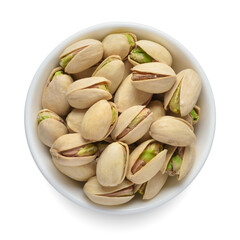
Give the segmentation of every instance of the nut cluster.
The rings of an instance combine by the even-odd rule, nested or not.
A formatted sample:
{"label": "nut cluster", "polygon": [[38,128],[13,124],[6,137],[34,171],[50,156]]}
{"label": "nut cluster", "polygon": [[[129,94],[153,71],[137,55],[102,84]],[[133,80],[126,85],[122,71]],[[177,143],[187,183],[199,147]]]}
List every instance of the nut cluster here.
{"label": "nut cluster", "polygon": [[169,51],[159,43],[147,40],[138,40],[134,33],[115,33],[107,35],[102,41],[91,39],[79,40],[66,48],[59,57],[59,66],[54,69],[46,82],[42,97],[42,108],[37,115],[37,129],[39,138],[45,145],[49,147],[52,160],[57,169],[65,175],[77,181],[86,181],[83,190],[87,197],[95,203],[103,205],[118,205],[128,202],[137,194],[141,194],[144,200],[152,199],[158,194],[166,182],[169,176],[176,176],[179,181],[186,176],[192,167],[195,156],[194,142],[196,138],[193,126],[198,122],[200,115],[200,108],[196,105],[201,91],[201,80],[198,74],[192,69],[185,69],[176,74],[171,66],[173,60]]}

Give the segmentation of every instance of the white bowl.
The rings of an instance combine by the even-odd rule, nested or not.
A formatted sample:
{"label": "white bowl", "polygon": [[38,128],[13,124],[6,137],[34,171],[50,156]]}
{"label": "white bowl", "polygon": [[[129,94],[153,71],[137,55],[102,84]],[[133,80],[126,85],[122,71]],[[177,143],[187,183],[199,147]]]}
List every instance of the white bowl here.
{"label": "white bowl", "polygon": [[[180,193],[190,184],[197,175],[203,166],[207,158],[211,148],[214,136],[215,128],[215,120],[216,116],[214,98],[209,82],[201,66],[188,50],[177,41],[163,32],[148,26],[132,23],[105,23],[88,28],[80,31],[68,38],[56,47],[46,58],[42,63],[36,73],[33,79],[29,89],[25,105],[25,128],[28,144],[33,157],[38,167],[50,184],[59,192],[74,202],[84,207],[100,212],[118,214],[128,214],[140,212],[160,206]],[[93,38],[101,40],[108,34],[113,32],[132,32],[136,34],[139,39],[146,39],[158,42],[165,46],[171,53],[173,57],[173,68],[177,73],[181,70],[187,68],[191,68],[198,72],[202,79],[203,86],[198,104],[201,108],[201,117],[199,123],[196,125],[195,130],[197,136],[196,147],[197,156],[193,167],[188,175],[179,183],[174,177],[168,179],[167,183],[158,195],[154,199],[147,201],[142,201],[140,197],[135,198],[128,203],[117,207],[106,207],[94,204],[87,199],[82,190],[83,184],[72,180],[59,172],[52,163],[48,148],[41,143],[38,138],[36,128],[36,117],[38,112],[41,108],[41,98],[44,85],[52,69],[58,65],[58,57],[65,47],[78,40],[86,38]]]}

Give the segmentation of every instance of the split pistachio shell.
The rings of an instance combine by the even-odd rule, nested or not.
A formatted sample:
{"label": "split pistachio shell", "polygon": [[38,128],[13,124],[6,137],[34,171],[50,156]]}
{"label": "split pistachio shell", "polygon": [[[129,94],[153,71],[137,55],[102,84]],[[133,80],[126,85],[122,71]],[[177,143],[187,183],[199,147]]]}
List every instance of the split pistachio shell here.
{"label": "split pistachio shell", "polygon": [[[141,138],[149,129],[152,122],[152,112],[144,106],[137,105],[127,109],[120,115],[116,126],[114,130],[112,132],[111,137],[115,140],[127,143],[127,144],[131,144],[135,142]],[[143,111],[147,112],[143,115],[139,116]],[[124,131],[127,133],[123,136],[121,136]]]}
{"label": "split pistachio shell", "polygon": [[112,55],[119,55],[121,58],[122,59],[126,58],[130,51],[134,46],[136,41],[137,40],[135,35],[132,33],[119,33],[115,34],[112,34],[108,35],[104,38],[102,42],[104,50],[104,59]]}
{"label": "split pistachio shell", "polygon": [[162,93],[167,91],[171,89],[176,80],[176,75],[173,69],[169,66],[163,63],[155,62],[151,62],[153,63],[147,63],[141,64],[134,66],[131,70],[133,71],[132,78],[132,82],[133,86],[137,88],[139,90],[150,93]]}
{"label": "split pistachio shell", "polygon": [[[57,163],[63,166],[72,166],[70,167],[81,166],[87,164],[94,161],[96,159],[97,155],[97,146],[96,146],[89,141],[83,139],[80,133],[71,133],[62,136],[57,139],[52,146],[50,150],[50,153]],[[84,147],[89,147],[92,152],[88,151],[85,152],[89,154],[82,154],[83,152],[79,150],[84,150]]]}
{"label": "split pistachio shell", "polygon": [[81,133],[84,138],[93,141],[99,141],[103,140],[111,133],[115,126],[117,122],[118,118],[118,111],[115,105],[111,102],[109,102],[105,100],[100,100],[91,107],[88,109],[83,118],[81,125]]}
{"label": "split pistachio shell", "polygon": [[53,111],[57,114],[61,116],[65,116],[69,111],[70,110],[70,106],[67,100],[66,95],[67,89],[69,86],[73,81],[71,77],[72,76],[66,75],[68,74],[63,73],[63,69],[60,67],[53,69],[48,79],[44,88],[42,99],[42,107],[45,108],[49,109]]}
{"label": "split pistachio shell", "polygon": [[103,53],[103,46],[101,42],[97,40],[93,39],[84,39],[86,40],[81,40],[67,47],[60,56],[60,65],[64,68],[65,72],[70,73],[68,74],[73,74],[81,72],[89,68],[97,63],[102,59]]}
{"label": "split pistachio shell", "polygon": [[[178,179],[179,181],[181,180],[188,174],[192,167],[195,157],[195,149],[194,144],[188,145],[190,146],[185,147],[182,159],[182,162],[178,173],[175,173],[178,175]],[[165,162],[161,170],[161,171],[164,175],[167,171],[167,168],[168,164],[172,157],[177,147],[169,146],[167,146],[168,152]]]}
{"label": "split pistachio shell", "polygon": [[[177,79],[175,83],[171,89],[166,94],[165,92],[164,101],[164,107],[166,110],[169,106],[170,110],[175,112],[176,113],[180,113],[181,116],[185,116],[191,112],[197,101],[201,92],[202,84],[200,76],[193,70],[191,69],[186,69],[177,74]],[[171,98],[175,97],[175,100]],[[171,100],[173,105],[171,106]]]}
{"label": "split pistachio shell", "polygon": [[86,78],[78,80],[74,82],[69,86],[66,94],[67,98],[68,101],[71,106],[78,109],[84,109],[88,108],[98,101],[102,99],[110,100],[113,96],[109,93],[108,89],[111,82],[105,78],[103,77],[89,77],[91,78]]}
{"label": "split pistachio shell", "polygon": [[200,107],[196,105],[195,105],[193,109],[189,114],[184,117],[184,119],[190,123],[190,124],[195,125],[197,123],[198,123],[200,116]]}
{"label": "split pistachio shell", "polygon": [[117,107],[119,112],[122,112],[131,107],[137,105],[146,105],[150,100],[152,96],[152,94],[150,93],[143,92],[137,89],[132,85],[131,80],[132,74],[130,74],[122,83],[118,89],[115,94],[114,101]]}
{"label": "split pistachio shell", "polygon": [[127,175],[126,175],[129,180],[136,184],[143,184],[143,183],[148,181],[159,172],[163,165],[165,161],[167,150],[163,150],[161,151],[154,157],[144,166],[139,170],[133,174],[132,172],[132,168],[137,160],[138,160],[140,156],[149,144],[152,143],[156,142],[155,140],[151,139],[144,142],[137,147],[130,155],[129,165],[128,168]]}
{"label": "split pistachio shell", "polygon": [[[152,112],[153,113],[152,118],[153,118],[152,122],[154,122],[159,118],[163,116],[165,116],[165,110],[164,110],[162,102],[161,102],[158,100],[154,100],[150,102],[147,106],[147,108],[149,108]],[[141,143],[152,138],[149,133],[149,131],[137,142],[140,143]]]}
{"label": "split pistachio shell", "polygon": [[106,186],[110,187],[119,185],[124,180],[126,173],[128,165],[129,157],[129,152],[128,145],[120,142],[116,142],[109,144],[100,156],[97,162],[97,166],[96,173],[98,182],[103,186]]}
{"label": "split pistachio shell", "polygon": [[156,121],[152,124],[149,132],[151,137],[158,141],[167,144],[175,146],[187,146],[194,142],[196,138],[195,134],[194,134],[192,125],[183,119],[170,116],[165,116],[161,117]]}
{"label": "split pistachio shell", "polygon": [[109,88],[109,92],[112,94],[114,93],[122,81],[123,80],[124,70],[125,72],[124,64],[119,56],[115,55],[114,55],[107,57],[97,68],[93,74],[92,76],[97,76],[104,77],[112,82]]}
{"label": "split pistachio shell", "polygon": [[[152,41],[146,40],[140,40],[136,42],[136,46],[140,48],[143,52],[147,54],[148,58],[147,60],[150,61],[155,61],[159,62],[164,63],[170,66],[172,65],[172,57],[169,51],[164,47],[158,43]],[[133,65],[136,65],[140,63],[136,61],[136,59],[140,58],[141,61],[144,56],[135,56],[136,58],[134,61],[134,58],[130,55],[132,54],[129,54],[128,59]],[[145,63],[144,59],[143,60]]]}
{"label": "split pistachio shell", "polygon": [[92,202],[102,205],[112,206],[116,205],[120,205],[125,203],[131,200],[134,196],[133,188],[133,183],[127,180],[125,180],[120,184],[114,187],[105,187],[99,184],[97,180],[97,176],[90,178],[84,186],[83,191]]}
{"label": "split pistachio shell", "polygon": [[43,109],[39,111],[37,119],[38,121],[37,129],[39,138],[41,141],[43,143],[49,147],[51,147],[55,140],[61,136],[68,133],[68,132],[67,128],[63,119],[53,112],[47,109]]}
{"label": "split pistachio shell", "polygon": [[131,72],[132,64],[127,60],[125,60],[124,63],[125,69],[123,79],[126,79],[127,76],[131,74]]}
{"label": "split pistachio shell", "polygon": [[146,184],[143,196],[143,200],[149,200],[153,198],[159,193],[166,182],[168,177],[168,174],[162,174],[160,170],[156,175],[147,182],[146,183]]}
{"label": "split pistachio shell", "polygon": [[74,180],[79,181],[86,181],[90,178],[94,176],[96,173],[96,162],[91,162],[87,164],[79,166],[65,166],[61,165],[53,156],[52,160],[55,166],[60,172]]}
{"label": "split pistachio shell", "polygon": [[80,128],[82,120],[87,110],[85,109],[82,110],[78,109],[74,109],[67,115],[66,120],[67,127],[69,131],[69,132],[74,133],[74,132],[79,133],[80,133]]}

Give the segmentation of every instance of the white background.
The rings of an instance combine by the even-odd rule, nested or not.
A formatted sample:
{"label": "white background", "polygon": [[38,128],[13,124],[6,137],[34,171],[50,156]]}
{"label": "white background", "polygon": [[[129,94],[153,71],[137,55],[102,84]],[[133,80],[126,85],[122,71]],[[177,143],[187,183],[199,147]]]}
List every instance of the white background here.
{"label": "white background", "polygon": [[[240,157],[239,153],[240,143],[239,139],[240,81],[239,73],[240,67],[240,14],[237,0],[219,1],[196,1],[159,1],[149,0],[145,1],[125,0],[74,1],[70,0],[34,1],[21,0],[23,1],[1,1],[0,24],[1,28],[0,61],[0,79],[1,126],[0,171],[0,239],[100,239],[179,239],[239,239],[240,190]],[[96,213],[78,206],[66,199],[54,189],[50,185],[41,174],[30,155],[26,141],[24,130],[24,120],[23,116],[25,99],[31,80],[39,65],[53,48],[67,37],[82,29],[99,23],[113,21],[127,21],[141,23],[155,27],[167,33],[178,40],[190,50],[200,63],[208,76],[215,96],[217,111],[217,127],[213,147],[206,163],[198,176],[186,190],[174,199],[159,208],[140,214],[128,216],[115,216]]]}

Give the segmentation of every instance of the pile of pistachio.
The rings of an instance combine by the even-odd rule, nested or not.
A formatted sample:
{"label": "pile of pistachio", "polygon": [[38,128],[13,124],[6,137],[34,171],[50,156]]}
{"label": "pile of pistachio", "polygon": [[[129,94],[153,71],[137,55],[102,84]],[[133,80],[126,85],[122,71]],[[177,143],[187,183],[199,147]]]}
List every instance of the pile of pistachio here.
{"label": "pile of pistachio", "polygon": [[49,148],[53,163],[60,172],[74,180],[86,182],[83,188],[84,192],[89,199],[95,203],[103,205],[118,205],[130,201],[135,195],[140,194],[144,200],[152,199],[158,194],[166,182],[169,176],[175,176],[179,180],[183,179],[189,172],[193,164],[195,156],[194,143],[196,139],[193,126],[199,121],[200,109],[196,104],[199,97],[202,85],[199,75],[193,69],[186,69],[176,74],[171,67],[173,61],[170,52],[161,44],[147,40],[138,40],[134,33],[115,33],[106,36],[102,41],[91,39],[80,40],[67,47],[59,57],[59,66],[54,69],[45,84],[42,97],[42,108],[37,115],[37,128],[39,139]]}

